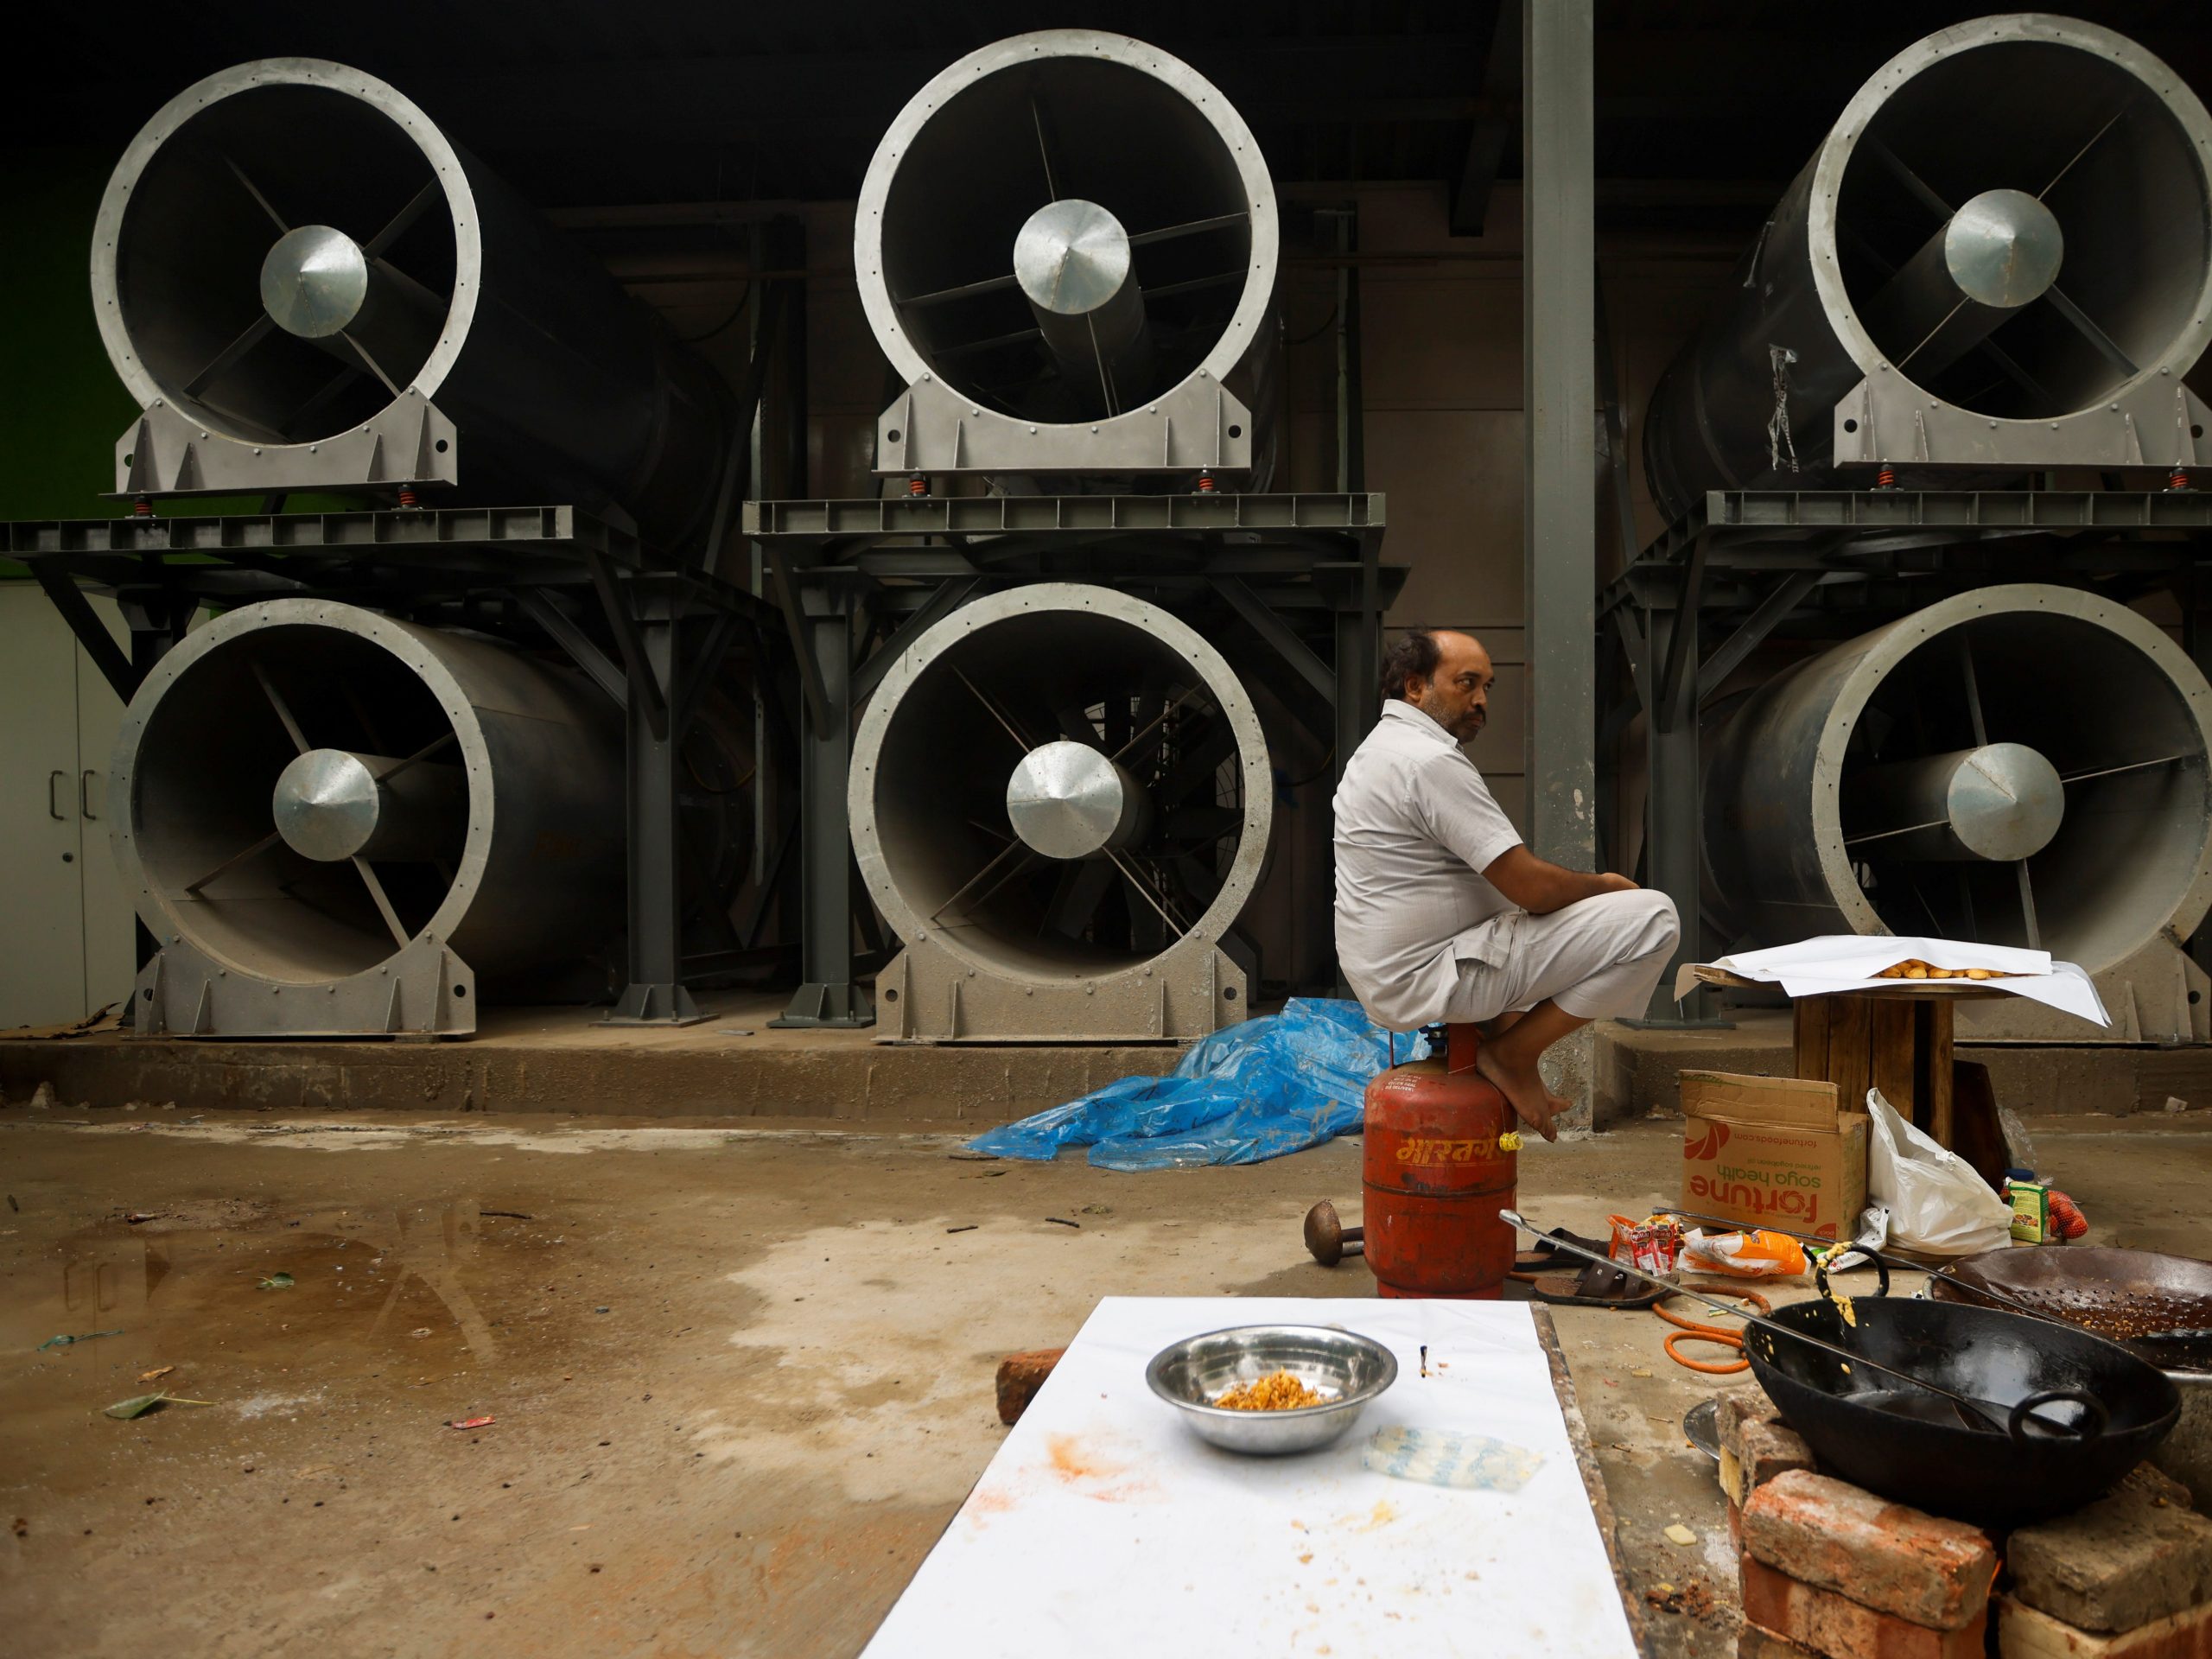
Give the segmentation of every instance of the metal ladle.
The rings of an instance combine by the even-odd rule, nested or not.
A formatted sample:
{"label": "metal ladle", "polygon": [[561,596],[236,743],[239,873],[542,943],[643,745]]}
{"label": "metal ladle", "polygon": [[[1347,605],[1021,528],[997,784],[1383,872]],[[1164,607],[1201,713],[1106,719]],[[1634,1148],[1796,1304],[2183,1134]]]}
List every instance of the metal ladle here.
{"label": "metal ladle", "polygon": [[2075,1425],[2039,1417],[2032,1408],[2039,1398],[2032,1395],[2011,1408],[1955,1391],[1916,1376],[1886,1366],[1848,1348],[1797,1331],[1682,1286],[1675,1281],[1576,1244],[1558,1235],[1547,1235],[1515,1211],[1500,1210],[1502,1221],[1535,1237],[1550,1236],[1559,1249],[1617,1269],[1625,1274],[1697,1301],[1719,1313],[1739,1319],[1770,1337],[1785,1338],[1828,1353],[1852,1366],[1878,1374],[1945,1398],[2010,1437],[2017,1435],[2021,1420],[2037,1421],[2046,1430],[2091,1439],[2102,1429],[2104,1413],[2094,1400],[2083,1395],[2078,1402],[2091,1411],[2092,1428],[2082,1436]]}

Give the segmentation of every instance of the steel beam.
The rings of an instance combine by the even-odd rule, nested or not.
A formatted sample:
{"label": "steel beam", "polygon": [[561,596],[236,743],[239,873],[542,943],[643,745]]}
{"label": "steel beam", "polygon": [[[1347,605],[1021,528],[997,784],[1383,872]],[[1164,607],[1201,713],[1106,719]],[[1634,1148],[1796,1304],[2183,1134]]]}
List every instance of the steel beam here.
{"label": "steel beam", "polygon": [[1520,0],[1492,0],[1494,19],[1480,76],[1478,94],[1490,107],[1472,122],[1466,152],[1451,192],[1448,229],[1455,237],[1484,235],[1490,200],[1511,133],[1511,103],[1519,94],[1518,75],[1522,60]]}
{"label": "steel beam", "polygon": [[1538,855],[1573,868],[1589,868],[1595,859],[1595,661],[1596,507],[1592,474],[1596,441],[1593,147],[1593,0],[1519,0],[1522,44],[1524,192],[1523,352],[1527,448],[1524,482],[1524,547],[1529,607],[1528,706],[1530,841]]}
{"label": "steel beam", "polygon": [[124,652],[90,606],[79,586],[57,561],[35,559],[29,564],[34,575],[77,639],[126,707],[136,693],[143,671]]}
{"label": "steel beam", "polygon": [[926,599],[905,619],[882,645],[854,671],[849,700],[855,709],[866,702],[881,679],[908,646],[941,620],[968,601],[983,583],[981,576],[946,581],[931,589]]}
{"label": "steel beam", "polygon": [[771,1023],[782,1027],[858,1027],[874,1024],[872,997],[855,978],[850,830],[848,796],[852,742],[850,683],[851,616],[868,582],[861,573],[843,569],[811,571],[793,596],[804,635],[801,669],[813,666],[812,691],[822,698],[824,715],[800,737],[801,938],[803,982],[784,1014]]}
{"label": "steel beam", "polygon": [[610,661],[570,616],[542,589],[518,587],[511,593],[516,603],[617,706],[626,710],[629,701],[627,681],[622,670]]}
{"label": "steel beam", "polygon": [[682,945],[682,850],[679,796],[681,732],[657,689],[680,684],[682,624],[675,601],[665,594],[635,592],[616,595],[622,607],[618,632],[634,651],[626,715],[627,776],[627,984],[604,1021],[612,1026],[683,1026],[704,1020],[684,984]]}

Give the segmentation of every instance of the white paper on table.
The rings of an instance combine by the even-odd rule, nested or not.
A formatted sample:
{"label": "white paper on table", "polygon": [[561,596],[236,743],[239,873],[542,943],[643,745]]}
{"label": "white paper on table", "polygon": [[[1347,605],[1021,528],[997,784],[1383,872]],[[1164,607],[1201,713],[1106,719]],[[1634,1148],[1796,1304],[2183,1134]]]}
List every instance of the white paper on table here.
{"label": "white paper on table", "polygon": [[[1955,982],[1903,981],[1880,977],[1881,970],[1911,957],[1955,969],[1982,968],[2005,974],[2005,978],[1970,982],[1978,988],[2028,998],[2100,1026],[2109,1026],[2110,1019],[2088,976],[2075,963],[2054,960],[2046,951],[1923,937],[1832,935],[1721,958],[1707,965],[1758,982],[1778,983],[1792,999],[1865,989],[1911,988]],[[1675,989],[1678,1001],[1697,986],[1692,966],[1679,970]]]}
{"label": "white paper on table", "polygon": [[[868,1645],[871,1659],[1037,1655],[1166,1656],[1188,1654],[1555,1656],[1559,1659],[1633,1659],[1637,1650],[1528,1305],[1417,1300],[1109,1298],[1098,1305]],[[1172,1342],[1228,1325],[1262,1323],[1337,1324],[1388,1344],[1399,1360],[1399,1377],[1340,1441],[1319,1452],[1281,1458],[1244,1457],[1208,1446],[1145,1382],[1146,1364]],[[1512,1494],[1401,1480],[1363,1467],[1362,1452],[1374,1430],[1388,1426],[1475,1432],[1524,1447],[1544,1459],[1525,1487]],[[1419,1375],[1425,1343],[1431,1376]]]}

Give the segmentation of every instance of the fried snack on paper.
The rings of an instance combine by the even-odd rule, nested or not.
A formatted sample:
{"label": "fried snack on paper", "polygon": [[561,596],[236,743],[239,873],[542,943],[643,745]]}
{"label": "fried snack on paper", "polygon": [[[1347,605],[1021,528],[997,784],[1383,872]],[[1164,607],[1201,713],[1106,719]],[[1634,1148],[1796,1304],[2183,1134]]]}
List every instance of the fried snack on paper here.
{"label": "fried snack on paper", "polygon": [[1939,967],[1921,959],[1908,958],[1880,971],[1875,977],[1891,979],[1931,979],[1941,980],[1961,979],[1980,981],[2015,976],[2005,971],[1978,968],[1952,969]]}

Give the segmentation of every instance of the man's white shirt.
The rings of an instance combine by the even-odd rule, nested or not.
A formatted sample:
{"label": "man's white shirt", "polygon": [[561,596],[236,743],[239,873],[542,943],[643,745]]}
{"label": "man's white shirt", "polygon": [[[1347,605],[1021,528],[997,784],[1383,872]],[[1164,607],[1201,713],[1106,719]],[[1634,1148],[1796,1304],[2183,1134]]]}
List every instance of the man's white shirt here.
{"label": "man's white shirt", "polygon": [[1502,964],[1511,950],[1513,930],[1522,913],[1479,874],[1522,840],[1473,764],[1446,728],[1408,702],[1387,700],[1380,721],[1353,755],[1334,795],[1335,931],[1340,967],[1370,1016],[1392,1030],[1410,1030],[1441,1019],[1464,960]]}

